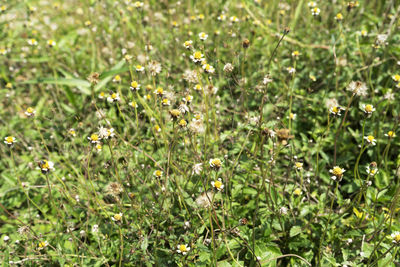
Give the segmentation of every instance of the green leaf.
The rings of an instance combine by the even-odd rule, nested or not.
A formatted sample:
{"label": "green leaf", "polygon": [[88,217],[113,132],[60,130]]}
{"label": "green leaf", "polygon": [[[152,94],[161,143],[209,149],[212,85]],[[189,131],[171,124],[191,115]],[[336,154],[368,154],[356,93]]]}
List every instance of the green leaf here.
{"label": "green leaf", "polygon": [[297,235],[301,233],[302,231],[301,227],[299,226],[293,226],[290,230],[290,237],[296,236]]}
{"label": "green leaf", "polygon": [[88,81],[80,79],[76,79],[70,78],[71,79],[61,78],[57,78],[59,79],[53,78],[39,78],[35,79],[21,82],[18,84],[53,84],[57,85],[74,86],[78,88],[83,94],[90,95],[91,93],[89,89],[90,88],[90,84]]}

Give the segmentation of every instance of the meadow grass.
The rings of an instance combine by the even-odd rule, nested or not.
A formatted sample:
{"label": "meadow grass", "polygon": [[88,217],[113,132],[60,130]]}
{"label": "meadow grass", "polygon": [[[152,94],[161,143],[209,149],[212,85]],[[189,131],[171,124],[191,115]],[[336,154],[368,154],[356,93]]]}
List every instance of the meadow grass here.
{"label": "meadow grass", "polygon": [[400,266],[398,249],[400,244],[400,163],[398,129],[400,121],[400,74],[399,23],[400,3],[395,0],[348,1],[260,0],[235,1],[105,0],[34,0],[4,1],[0,2],[0,136],[4,139],[0,149],[0,259],[2,266],[385,266]]}

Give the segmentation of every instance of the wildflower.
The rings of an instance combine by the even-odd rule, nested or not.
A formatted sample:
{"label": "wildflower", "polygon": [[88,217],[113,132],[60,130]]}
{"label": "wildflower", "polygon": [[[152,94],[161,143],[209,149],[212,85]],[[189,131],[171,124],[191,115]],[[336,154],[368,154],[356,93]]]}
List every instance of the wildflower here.
{"label": "wildflower", "polygon": [[367,96],[367,90],[368,90],[365,84],[359,81],[353,81],[348,85],[347,90],[352,92],[354,96],[355,95],[362,96]]}
{"label": "wildflower", "polygon": [[91,231],[93,232],[91,233],[97,233],[99,229],[99,227],[96,223],[95,226],[94,224]]}
{"label": "wildflower", "polygon": [[36,39],[31,38],[33,39],[28,39],[28,44],[32,46],[36,46],[38,43],[36,40]]}
{"label": "wildflower", "polygon": [[195,201],[198,207],[199,206],[201,208],[206,208],[210,207],[211,203],[212,202],[210,202],[213,197],[214,193],[211,191],[206,192],[208,193],[203,192],[202,194],[197,197]]}
{"label": "wildflower", "polygon": [[123,192],[123,188],[120,183],[112,182],[107,185],[106,190],[107,194],[117,197],[119,194]]}
{"label": "wildflower", "polygon": [[112,128],[109,129],[101,126],[99,129],[99,138],[102,139],[106,139],[111,138],[115,136],[114,129]]}
{"label": "wildflower", "polygon": [[296,57],[300,56],[300,52],[296,50],[292,52],[292,56],[295,57]]}
{"label": "wildflower", "polygon": [[157,87],[157,89],[153,92],[158,96],[163,96],[164,95],[164,91],[162,87]]}
{"label": "wildflower", "polygon": [[104,99],[105,97],[105,93],[104,92],[100,92],[98,96],[100,100],[101,99]]}
{"label": "wildflower", "polygon": [[0,55],[6,55],[8,51],[4,48],[0,48]]}
{"label": "wildflower", "polygon": [[153,172],[153,175],[157,178],[161,178],[163,174],[164,173],[160,170],[157,170]]}
{"label": "wildflower", "polygon": [[45,248],[49,245],[48,241],[43,241],[39,243],[38,246],[38,250],[41,250]]}
{"label": "wildflower", "polygon": [[177,109],[173,109],[169,111],[170,114],[173,119],[177,119],[181,114],[181,112]]}
{"label": "wildflower", "polygon": [[68,134],[72,136],[73,137],[77,136],[76,135],[76,132],[74,128],[72,128],[68,130]]}
{"label": "wildflower", "polygon": [[202,19],[203,21],[205,17],[204,14],[199,14],[197,17],[197,19],[201,21]]}
{"label": "wildflower", "polygon": [[232,16],[231,15],[230,20],[232,23],[236,23],[240,21],[239,20],[237,16]]}
{"label": "wildflower", "polygon": [[125,61],[129,62],[130,61],[132,60],[132,56],[130,55],[125,55],[124,57]]}
{"label": "wildflower", "polygon": [[314,76],[315,75],[309,74],[310,81],[311,80],[314,82],[318,79]]}
{"label": "wildflower", "polygon": [[148,63],[148,67],[149,71],[152,76],[155,76],[161,72],[162,68],[160,63],[156,61],[152,61]]}
{"label": "wildflower", "polygon": [[121,78],[120,75],[116,75],[116,77],[115,75],[112,81],[115,82],[121,82]]}
{"label": "wildflower", "polygon": [[340,13],[339,13],[335,16],[335,20],[340,21],[344,20],[343,19],[343,15]]}
{"label": "wildflower", "polygon": [[294,167],[298,170],[304,169],[303,168],[303,163],[299,162],[295,162],[295,163]]}
{"label": "wildflower", "polygon": [[97,153],[98,153],[102,151],[102,145],[100,144],[96,144],[95,148]]}
{"label": "wildflower", "polygon": [[123,213],[117,213],[119,214],[114,214],[114,215],[111,219],[116,222],[121,222],[122,220]]}
{"label": "wildflower", "polygon": [[392,76],[392,79],[396,82],[400,82],[400,75],[398,74],[396,74]]}
{"label": "wildflower", "polygon": [[186,49],[190,49],[192,46],[193,41],[189,40],[187,41],[185,41],[183,45]]}
{"label": "wildflower", "polygon": [[290,113],[288,117],[290,120],[295,120],[297,116],[298,115],[294,113]]}
{"label": "wildflower", "polygon": [[369,33],[365,30],[361,30],[360,33],[362,37],[366,37],[368,34]]}
{"label": "wildflower", "polygon": [[213,181],[212,180],[211,185],[219,191],[223,190],[224,186],[222,182],[222,179],[220,178],[219,177],[217,181]]}
{"label": "wildflower", "polygon": [[193,52],[195,53],[189,57],[193,60],[193,62],[198,63],[204,61],[203,54],[199,51],[195,51],[197,52]]}
{"label": "wildflower", "polygon": [[194,90],[199,91],[203,90],[202,89],[202,86],[200,84],[196,84],[194,87]]}
{"label": "wildflower", "polygon": [[263,80],[263,84],[266,85],[269,83],[271,83],[273,81],[272,77],[268,74],[264,76]]}
{"label": "wildflower", "polygon": [[365,105],[364,103],[362,106],[363,111],[368,115],[373,114],[371,113],[375,111],[375,108],[372,106],[374,105],[369,104]]}
{"label": "wildflower", "polygon": [[202,33],[198,33],[200,34],[198,35],[200,39],[200,40],[204,41],[208,38],[208,34],[207,34],[203,32],[200,32]]}
{"label": "wildflower", "polygon": [[136,101],[132,101],[128,104],[133,108],[137,108],[138,106]]}
{"label": "wildflower", "polygon": [[187,114],[185,113],[189,112],[189,108],[186,104],[182,103],[181,103],[178,108],[179,110],[182,114]]}
{"label": "wildflower", "polygon": [[202,67],[206,73],[214,73],[215,71],[214,67],[208,64],[204,64]]}
{"label": "wildflower", "polygon": [[178,124],[181,128],[185,128],[187,125],[187,121],[185,119],[181,119],[178,123]]}
{"label": "wildflower", "polygon": [[198,163],[194,165],[192,169],[192,175],[194,174],[199,175],[201,174],[203,167],[202,168],[203,163]]}
{"label": "wildflower", "polygon": [[331,111],[329,112],[335,116],[341,116],[341,111],[344,110],[345,110],[345,109],[339,106],[332,106],[329,111]]}
{"label": "wildflower", "polygon": [[343,174],[345,171],[346,170],[338,166],[334,166],[333,168],[328,171],[334,175],[330,177],[332,178],[331,179],[340,181],[342,179],[343,175]]}
{"label": "wildflower", "polygon": [[393,239],[393,243],[394,243],[398,245],[400,244],[400,232],[398,231],[395,232],[391,234],[391,238]]}
{"label": "wildflower", "polygon": [[161,127],[159,125],[155,125],[153,128],[155,132],[161,132]]}
{"label": "wildflower", "polygon": [[132,81],[131,84],[130,89],[133,91],[138,91],[140,88],[140,84],[136,81]]}
{"label": "wildflower", "polygon": [[387,131],[389,132],[384,135],[390,138],[392,138],[396,137],[396,135],[394,131]]}
{"label": "wildflower", "polygon": [[317,7],[315,7],[311,9],[311,12],[313,16],[318,16],[320,13],[320,9]]}
{"label": "wildflower", "polygon": [[228,63],[224,65],[223,71],[227,73],[231,73],[233,71],[234,67],[231,63]]}
{"label": "wildflower", "polygon": [[161,102],[163,106],[169,106],[170,104],[170,100],[167,98],[163,98]]}
{"label": "wildflower", "polygon": [[32,117],[34,116],[36,112],[32,107],[28,107],[25,112],[25,115],[29,116],[27,117]]}
{"label": "wildflower", "polygon": [[177,247],[177,249],[178,247],[177,252],[183,254],[181,255],[185,255],[190,251],[190,247],[186,244],[187,245],[180,244],[182,245],[178,245]]}
{"label": "wildflower", "polygon": [[378,34],[377,37],[376,41],[377,45],[383,45],[387,44],[386,41],[388,37],[388,35],[386,34]]}
{"label": "wildflower", "polygon": [[87,137],[89,141],[90,139],[90,143],[94,144],[98,144],[99,143],[101,138],[100,138],[98,134],[93,134],[89,137]]}
{"label": "wildflower", "polygon": [[366,170],[369,175],[373,176],[375,175],[379,172],[377,166],[376,168],[376,163],[372,164],[374,163],[372,163],[366,167]]}
{"label": "wildflower", "polygon": [[316,2],[312,1],[311,0],[308,4],[308,8],[309,7],[311,8],[316,7]]}
{"label": "wildflower", "polygon": [[192,95],[188,95],[182,99],[185,103],[191,103],[193,99],[193,96]]}
{"label": "wildflower", "polygon": [[91,21],[87,20],[89,21],[85,21],[84,24],[86,26],[91,26],[92,22],[91,24]]}
{"label": "wildflower", "polygon": [[287,70],[289,74],[294,74],[296,71],[296,69],[292,67],[287,67],[286,70]]}
{"label": "wildflower", "polygon": [[3,6],[0,6],[0,11],[1,13],[6,11],[7,7],[5,5],[1,5]]}
{"label": "wildflower", "polygon": [[293,192],[294,195],[300,196],[302,194],[302,190],[300,188],[296,188]]}
{"label": "wildflower", "polygon": [[225,21],[226,19],[226,15],[224,14],[220,14],[217,18],[217,20],[221,21]]}
{"label": "wildflower", "polygon": [[203,125],[202,121],[198,120],[193,121],[193,120],[189,123],[188,127],[191,132],[196,134],[200,134],[204,133],[205,129],[204,125]]}
{"label": "wildflower", "polygon": [[369,144],[374,145],[372,146],[376,145],[376,140],[374,136],[370,135],[369,136],[365,136],[364,138],[367,142]]}
{"label": "wildflower", "polygon": [[221,168],[222,164],[222,161],[220,159],[216,158],[213,158],[209,160],[210,167],[217,170]]}
{"label": "wildflower", "polygon": [[359,6],[359,2],[357,1],[353,2],[355,1],[351,1],[347,3],[347,11],[350,12],[351,10],[352,9]]}
{"label": "wildflower", "polygon": [[100,74],[96,72],[92,73],[87,77],[87,79],[92,85],[96,85],[99,81]]}
{"label": "wildflower", "polygon": [[142,72],[146,69],[144,67],[140,65],[136,65],[136,71],[138,72]]}
{"label": "wildflower", "polygon": [[109,93],[111,94],[107,97],[107,101],[111,103],[120,101],[119,93]]}
{"label": "wildflower", "polygon": [[42,160],[38,162],[38,166],[39,168],[42,172],[44,174],[48,173],[50,171],[54,170],[54,163],[50,161],[44,160]]}
{"label": "wildflower", "polygon": [[144,3],[139,1],[136,1],[134,4],[135,8],[139,9],[143,7]]}
{"label": "wildflower", "polygon": [[5,136],[5,141],[3,142],[9,146],[11,146],[16,142],[16,138],[12,136],[7,136],[6,138]]}

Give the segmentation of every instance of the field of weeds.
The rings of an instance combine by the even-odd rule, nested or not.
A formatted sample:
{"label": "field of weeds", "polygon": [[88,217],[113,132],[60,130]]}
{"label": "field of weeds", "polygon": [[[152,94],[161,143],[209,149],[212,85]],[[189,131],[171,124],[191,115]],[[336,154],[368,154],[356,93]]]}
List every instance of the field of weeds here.
{"label": "field of weeds", "polygon": [[0,266],[289,266],[400,266],[400,157],[399,153],[400,97],[400,4],[398,0],[324,1],[284,0],[201,1],[151,0],[144,1],[116,0],[0,0],[0,210]]}

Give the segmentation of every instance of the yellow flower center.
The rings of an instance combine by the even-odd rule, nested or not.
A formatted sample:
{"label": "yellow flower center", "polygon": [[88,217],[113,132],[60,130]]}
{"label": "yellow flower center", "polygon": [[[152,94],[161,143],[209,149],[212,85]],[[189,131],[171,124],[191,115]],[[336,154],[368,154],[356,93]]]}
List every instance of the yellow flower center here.
{"label": "yellow flower center", "polygon": [[116,93],[112,93],[111,96],[112,99],[116,99],[117,98],[117,94]]}
{"label": "yellow flower center", "polygon": [[337,19],[339,20],[343,19],[343,15],[340,13],[339,12],[336,16]]}
{"label": "yellow flower center", "polygon": [[120,221],[122,219],[122,215],[120,214],[116,214],[115,213],[114,218],[116,221]]}
{"label": "yellow flower center", "polygon": [[334,113],[338,113],[339,111],[338,107],[334,106],[332,109],[333,114]]}
{"label": "yellow flower center", "polygon": [[192,44],[188,41],[185,41],[184,45],[186,46],[190,46]]}
{"label": "yellow flower center", "polygon": [[141,65],[137,65],[136,68],[138,69],[142,69],[142,66]]}
{"label": "yellow flower center", "polygon": [[211,162],[212,165],[216,167],[220,167],[221,165],[222,164],[220,159],[213,159]]}
{"label": "yellow flower center", "polygon": [[104,97],[105,95],[104,91],[103,93],[102,91],[100,94],[101,97]]}
{"label": "yellow flower center", "polygon": [[183,119],[179,121],[179,125],[183,127],[187,125],[187,124],[186,120]]}
{"label": "yellow flower center", "polygon": [[181,245],[180,244],[179,249],[181,252],[186,252],[187,250],[186,245]]}
{"label": "yellow flower center", "polygon": [[122,78],[118,75],[117,74],[114,78],[115,81],[120,81],[121,79]]}
{"label": "yellow flower center", "polygon": [[168,104],[169,102],[170,101],[166,98],[165,97],[162,101],[162,104]]}
{"label": "yellow flower center", "polygon": [[28,107],[26,111],[28,113],[33,113],[34,112],[33,108],[29,107]]}
{"label": "yellow flower center", "polygon": [[314,13],[317,13],[318,12],[318,8],[316,7],[313,9]]}
{"label": "yellow flower center", "polygon": [[13,143],[14,139],[12,136],[8,136],[7,138],[6,136],[6,142],[11,143]]}
{"label": "yellow flower center", "polygon": [[397,242],[400,242],[400,233],[396,235],[395,235],[393,239]]}
{"label": "yellow flower center", "polygon": [[156,92],[158,93],[156,94],[162,95],[163,93],[163,88],[159,87],[158,87]]}
{"label": "yellow flower center", "polygon": [[371,174],[375,174],[376,170],[375,169],[371,169],[370,172]]}
{"label": "yellow flower center", "polygon": [[49,164],[47,160],[43,160],[41,165],[41,169],[49,169]]}
{"label": "yellow flower center", "polygon": [[158,171],[155,171],[155,176],[159,177],[162,176],[162,172],[160,170],[156,170]]}
{"label": "yellow flower center", "polygon": [[219,181],[214,182],[214,185],[217,189],[221,188],[222,184],[222,182],[218,180]]}
{"label": "yellow flower center", "polygon": [[332,174],[333,172],[333,175],[337,176],[341,176],[343,173],[342,169],[340,167],[336,166],[333,168]]}
{"label": "yellow flower center", "polygon": [[400,75],[399,74],[395,74],[397,75],[394,75],[393,79],[397,82],[400,81]]}
{"label": "yellow flower center", "polygon": [[389,131],[387,135],[390,137],[394,137],[395,135],[395,133],[393,131]]}
{"label": "yellow flower center", "polygon": [[42,241],[43,242],[40,242],[38,246],[41,248],[44,248],[46,245],[46,243]]}
{"label": "yellow flower center", "polygon": [[296,162],[295,164],[296,168],[301,169],[303,165],[301,162]]}
{"label": "yellow flower center", "polygon": [[131,81],[131,85],[133,88],[137,88],[138,86],[138,82],[137,81],[133,81],[132,83]]}
{"label": "yellow flower center", "polygon": [[201,90],[202,89],[201,85],[197,84],[195,87],[196,90]]}
{"label": "yellow flower center", "polygon": [[375,139],[373,135],[372,137],[371,135],[367,137],[368,142],[372,143],[374,140]]}
{"label": "yellow flower center", "polygon": [[198,51],[194,53],[194,58],[198,60],[202,58],[202,56],[201,52]]}
{"label": "yellow flower center", "polygon": [[97,150],[101,150],[102,148],[103,147],[99,144],[97,144],[96,147]]}
{"label": "yellow flower center", "polygon": [[372,113],[373,109],[373,106],[369,104],[365,106],[365,111],[369,113]]}
{"label": "yellow flower center", "polygon": [[99,139],[98,135],[96,134],[92,134],[90,138],[92,141],[98,141]]}

